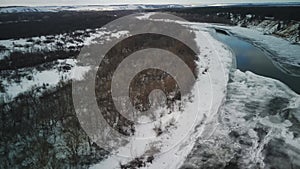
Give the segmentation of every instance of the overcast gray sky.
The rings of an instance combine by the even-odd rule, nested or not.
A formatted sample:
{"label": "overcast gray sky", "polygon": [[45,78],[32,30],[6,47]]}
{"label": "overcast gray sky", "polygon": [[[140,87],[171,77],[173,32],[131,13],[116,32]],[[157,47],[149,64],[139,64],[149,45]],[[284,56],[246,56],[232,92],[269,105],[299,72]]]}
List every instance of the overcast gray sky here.
{"label": "overcast gray sky", "polygon": [[[291,0],[219,0],[175,0],[177,1],[171,0],[0,0],[0,6],[8,6],[17,5],[32,6],[63,5],[91,5],[112,4],[202,4],[223,3],[246,3],[251,2],[251,3],[272,2],[291,2]],[[294,2],[300,2],[300,0],[292,0]]]}

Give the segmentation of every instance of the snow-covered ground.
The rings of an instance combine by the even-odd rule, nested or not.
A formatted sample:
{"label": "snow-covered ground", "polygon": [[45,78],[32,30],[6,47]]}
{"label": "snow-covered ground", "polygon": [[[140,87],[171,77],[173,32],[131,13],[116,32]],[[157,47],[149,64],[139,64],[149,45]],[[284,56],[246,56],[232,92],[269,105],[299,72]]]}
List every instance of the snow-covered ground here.
{"label": "snow-covered ground", "polygon": [[[256,75],[250,72],[243,73],[238,70],[231,70],[234,56],[230,49],[213,38],[209,33],[210,27],[217,27],[228,30],[236,35],[249,39],[266,49],[270,49],[278,54],[278,62],[298,66],[300,62],[298,45],[291,45],[288,41],[253,30],[239,27],[232,27],[198,23],[181,22],[196,34],[195,40],[200,50],[198,66],[199,72],[197,81],[192,91],[194,97],[185,103],[183,110],[178,110],[164,117],[161,122],[162,134],[149,142],[142,141],[133,136],[129,143],[111,153],[109,157],[90,168],[120,168],[120,163],[125,164],[150,152],[154,157],[153,161],[142,168],[151,168],[155,169],[188,167],[193,168],[217,166],[226,166],[229,162],[247,165],[249,167],[269,167],[273,165],[287,165],[291,163],[300,167],[299,148],[300,144],[299,135],[299,123],[300,97],[278,81]],[[58,64],[50,69],[39,71],[34,68],[29,69],[33,78],[23,77],[16,82],[5,79],[0,79],[6,91],[3,96],[12,99],[20,93],[39,87],[53,88],[60,82],[72,79],[81,80],[90,67],[77,65],[75,59],[58,60]],[[127,31],[116,32],[112,33],[104,30],[98,30],[77,45],[88,45],[93,43],[93,39],[101,37],[107,39],[107,36],[116,37],[127,35]],[[0,44],[12,51],[19,47],[23,51],[23,44],[32,45],[34,44],[26,39],[0,41]],[[285,157],[276,156],[276,152],[287,154],[290,160],[286,163],[282,163],[271,161],[265,156],[265,152],[271,152],[270,157],[275,156],[278,160]],[[150,128],[145,128],[137,125],[137,131],[144,131],[155,132]],[[277,146],[278,150],[274,150],[274,145],[278,140],[282,143],[283,147]],[[149,19],[150,14],[139,17],[139,19]],[[59,69],[64,66],[70,66],[64,72]],[[53,39],[60,39],[60,35],[55,35]],[[37,49],[50,47],[39,45]],[[119,152],[129,157],[118,156]],[[163,107],[158,113],[166,111]],[[72,77],[73,72],[80,73]],[[204,68],[208,73],[202,73]],[[189,112],[195,112],[194,117]],[[56,41],[49,43],[55,45]],[[37,36],[34,40],[39,40]],[[264,149],[269,146],[269,150]]]}
{"label": "snow-covered ground", "polygon": [[[20,94],[25,92],[34,90],[39,89],[39,93],[41,94],[44,90],[55,87],[57,86],[59,82],[65,82],[72,79],[77,80],[82,80],[85,73],[89,71],[89,67],[85,66],[77,66],[76,64],[76,60],[74,59],[67,59],[65,60],[58,60],[58,62],[60,62],[50,69],[40,71],[35,68],[31,69],[30,72],[31,70],[30,76],[25,76],[18,80],[18,82],[12,81],[10,80],[12,79],[2,79],[2,85],[4,86],[5,92],[0,94],[0,97],[2,97],[4,102],[8,102],[10,101]],[[71,69],[62,71],[61,69],[63,66],[67,66]],[[25,72],[29,70],[23,69],[24,73]],[[74,72],[76,72],[76,76],[75,77]]]}
{"label": "snow-covered ground", "polygon": [[[3,75],[11,74],[9,75],[0,77],[1,81],[0,83],[4,90],[4,92],[0,92],[0,102],[8,102],[12,100],[21,93],[38,89],[37,95],[48,89],[54,88],[61,82],[65,82],[69,80],[81,80],[84,74],[89,70],[89,66],[83,66],[77,65],[76,59],[62,59],[53,62],[53,67],[43,70],[38,70],[37,68],[33,67],[19,69],[16,73],[14,70],[7,70]],[[53,35],[38,37],[4,40],[0,40],[0,45],[6,48],[5,53],[1,53],[0,60],[10,56],[11,52],[21,52],[27,54],[30,58],[30,53],[56,51],[64,49],[64,50],[77,50],[84,45],[91,45],[95,43],[101,43],[101,41],[108,40],[108,41],[112,38],[118,38],[127,35],[128,31],[109,32],[102,29],[98,29],[92,30],[89,29],[85,30],[78,30],[71,34],[65,34]],[[44,43],[47,39],[52,41],[48,43]],[[73,34],[81,34],[74,38]],[[63,46],[58,46],[57,43],[63,44]],[[11,78],[15,74],[17,78]],[[69,46],[73,46],[74,48],[70,49]],[[76,41],[76,39],[80,39],[80,41]],[[75,71],[77,75],[74,75]]]}
{"label": "snow-covered ground", "polygon": [[0,40],[0,44],[3,49],[0,52],[0,60],[10,56],[11,52],[32,53],[55,51],[64,50],[64,51],[77,50],[85,45],[90,45],[96,43],[102,43],[94,40],[101,38],[108,40],[111,38],[117,38],[128,33],[128,31],[123,31],[113,32],[107,31],[102,28],[97,28],[99,29],[94,29],[78,30],[71,33],[58,34],[54,35],[50,35],[37,37],[25,38],[16,39]]}
{"label": "snow-covered ground", "polygon": [[[201,104],[199,112],[200,117],[195,122],[195,128],[174,147],[165,153],[155,156],[153,161],[142,168],[195,168],[220,167],[241,165],[245,167],[265,167],[280,166],[281,168],[286,165],[299,166],[299,159],[298,148],[300,145],[298,134],[300,130],[296,127],[299,122],[300,97],[281,82],[268,78],[256,75],[250,72],[243,73],[238,70],[234,70],[230,73],[232,62],[234,55],[229,49],[216,40],[208,33],[210,28],[217,25],[197,23],[178,22],[191,28],[196,33],[196,37],[200,34],[204,35],[207,39],[195,39],[201,50],[199,57],[206,65],[209,69],[209,75],[212,79],[212,83],[213,93],[211,97],[205,93],[201,93],[199,98],[196,97],[191,103],[186,104],[184,112],[189,112],[190,109],[195,109],[194,103]],[[294,47],[290,50],[281,51],[281,49],[286,49],[292,46],[288,41],[253,30],[237,27],[217,26],[224,29],[228,29],[232,32],[256,42],[262,42],[256,45],[268,45],[273,44],[278,47],[263,46],[267,49],[270,48],[279,54],[291,64],[297,63],[298,59],[295,55],[298,51],[298,47]],[[130,162],[134,158],[127,158],[112,154],[107,159],[98,164],[90,168],[120,168],[120,164],[125,164]],[[147,145],[137,142],[134,138],[125,147],[121,147],[117,152],[130,152],[133,157],[140,157],[147,150]],[[167,140],[164,140],[164,135],[172,135],[176,128],[166,133],[160,138],[160,147],[167,145]],[[203,89],[207,87],[203,82],[205,75],[199,75],[199,81],[194,85]],[[223,63],[223,75],[216,74],[219,67],[216,63],[218,60]],[[138,19],[150,19],[152,14],[143,15]],[[133,144],[140,144],[139,150],[132,150]],[[288,155],[287,159],[283,156],[277,156],[276,151]],[[213,79],[221,76],[225,76],[225,81],[218,81],[218,79]],[[273,146],[279,141],[283,141],[283,146]],[[272,161],[272,157],[287,162]],[[178,123],[174,124],[179,128],[185,127]],[[227,82],[229,73],[231,77],[227,87]],[[208,103],[212,96],[214,102]],[[200,98],[207,98],[205,102]],[[285,114],[287,110],[292,114]],[[182,125],[186,120],[182,118]],[[269,152],[268,157],[264,154]],[[192,93],[197,93],[194,89]],[[207,111],[207,107],[212,108]],[[166,20],[168,23],[173,21]],[[276,107],[277,104],[282,107]]]}
{"label": "snow-covered ground", "polygon": [[[154,160],[143,168],[179,168],[192,148],[197,138],[201,135],[205,135],[209,136],[210,132],[203,133],[204,126],[208,126],[213,119],[211,118],[217,113],[225,98],[228,75],[232,62],[232,53],[222,44],[216,40],[207,32],[202,31],[203,27],[192,24],[185,24],[185,25],[195,32],[196,36],[195,40],[200,49],[200,55],[198,56],[200,60],[198,67],[200,69],[199,73],[199,77],[192,91],[194,97],[191,102],[185,104],[183,112],[174,112],[167,118],[170,119],[175,118],[176,122],[171,125],[176,126],[169,128],[167,132],[163,132],[160,136],[149,142],[137,139],[134,136],[129,143],[113,152],[107,159],[91,167],[96,169],[101,168],[120,168],[120,164],[126,164],[133,160],[142,156],[147,156],[149,151],[154,151],[150,154],[154,156]],[[200,73],[203,68],[207,68],[208,72],[205,74]],[[164,129],[167,124],[168,125],[169,121],[165,120],[162,125]],[[147,19],[150,15],[145,16],[139,19]],[[121,156],[118,154],[122,154],[128,157]],[[211,126],[211,130],[214,130],[213,126]],[[140,130],[150,130],[146,128]],[[158,149],[158,153],[153,150]],[[192,114],[193,111],[197,114]],[[187,133],[181,131],[188,131]]]}

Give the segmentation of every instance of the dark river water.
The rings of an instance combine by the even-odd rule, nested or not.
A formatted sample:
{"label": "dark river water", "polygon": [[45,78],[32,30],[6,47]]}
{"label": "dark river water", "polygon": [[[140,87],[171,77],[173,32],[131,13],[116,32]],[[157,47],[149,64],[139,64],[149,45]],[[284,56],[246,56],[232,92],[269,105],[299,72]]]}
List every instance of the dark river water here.
{"label": "dark river water", "polygon": [[242,39],[233,36],[221,34],[222,33],[217,33],[215,37],[222,42],[228,46],[232,49],[236,56],[236,65],[238,70],[245,71],[250,71],[256,74],[271,78],[276,79],[284,83],[297,93],[300,94],[300,77],[290,75],[281,70],[280,68],[276,67],[269,56],[270,54],[263,51],[257,47],[246,41]]}

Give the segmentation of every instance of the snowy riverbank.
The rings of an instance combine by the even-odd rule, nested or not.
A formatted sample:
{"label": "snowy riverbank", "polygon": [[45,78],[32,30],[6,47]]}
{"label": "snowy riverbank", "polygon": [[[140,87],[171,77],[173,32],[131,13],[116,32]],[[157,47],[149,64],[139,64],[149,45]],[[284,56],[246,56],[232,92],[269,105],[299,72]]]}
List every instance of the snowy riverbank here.
{"label": "snowy riverbank", "polygon": [[[159,151],[151,154],[154,158],[152,162],[141,168],[179,168],[192,148],[196,140],[200,135],[209,137],[210,133],[211,132],[203,133],[203,130],[206,126],[210,126],[212,131],[215,127],[210,125],[214,119],[212,117],[218,112],[219,108],[223,103],[225,98],[228,75],[232,62],[232,53],[222,44],[213,38],[209,33],[202,30],[203,29],[201,25],[187,24],[183,24],[190,28],[197,35],[195,40],[200,50],[198,66],[199,72],[198,79],[192,91],[194,96],[191,102],[186,103],[183,112],[174,112],[169,116],[175,116],[180,115],[176,122],[171,125],[175,126],[171,128],[166,132],[164,132],[152,142],[150,144],[146,141],[142,142],[134,137],[123,147],[121,147],[113,153],[107,159],[102,161],[98,164],[91,167],[95,169],[102,168],[112,169],[116,168],[120,168],[120,164],[127,165],[136,158],[140,158],[155,149]],[[177,133],[181,131],[185,131],[187,127],[192,127],[188,133],[182,133],[178,135]],[[163,151],[170,145],[176,145],[167,151]],[[128,157],[124,157],[117,154],[121,153],[130,155]],[[197,119],[193,118],[192,112],[197,113]],[[139,145],[137,149],[133,148],[138,144]],[[207,73],[203,73],[206,68]],[[162,124],[164,127],[166,124]]]}

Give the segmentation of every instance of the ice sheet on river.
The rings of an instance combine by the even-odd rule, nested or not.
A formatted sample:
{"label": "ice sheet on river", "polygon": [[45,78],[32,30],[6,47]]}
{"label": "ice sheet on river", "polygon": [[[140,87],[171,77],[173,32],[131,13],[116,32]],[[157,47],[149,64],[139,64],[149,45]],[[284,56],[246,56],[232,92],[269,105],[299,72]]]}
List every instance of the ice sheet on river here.
{"label": "ice sheet on river", "polygon": [[205,139],[199,138],[190,154],[181,168],[223,168],[227,167],[250,168],[270,168],[274,167],[280,169],[300,168],[300,103],[300,96],[295,93],[279,81],[256,75],[250,72],[244,73],[238,70],[231,73],[230,80],[228,85],[226,101],[215,118],[215,125],[217,128],[209,139]]}

